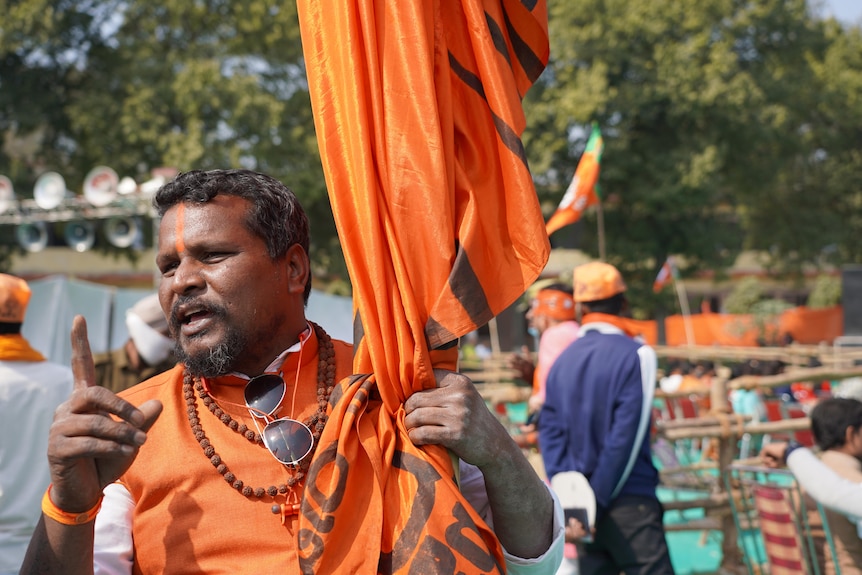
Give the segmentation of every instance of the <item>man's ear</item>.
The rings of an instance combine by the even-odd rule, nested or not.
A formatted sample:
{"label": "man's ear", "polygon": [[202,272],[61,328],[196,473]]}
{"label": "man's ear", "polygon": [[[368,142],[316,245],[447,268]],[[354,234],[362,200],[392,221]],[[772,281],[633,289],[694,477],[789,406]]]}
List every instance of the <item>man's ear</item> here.
{"label": "man's ear", "polygon": [[850,424],[845,430],[844,441],[844,445],[852,445],[855,436],[859,434],[861,428],[856,428]]}
{"label": "man's ear", "polygon": [[288,250],[285,256],[286,269],[287,273],[288,289],[289,293],[304,293],[305,287],[308,281],[310,272],[310,262],[308,256],[303,248],[298,244],[293,244]]}

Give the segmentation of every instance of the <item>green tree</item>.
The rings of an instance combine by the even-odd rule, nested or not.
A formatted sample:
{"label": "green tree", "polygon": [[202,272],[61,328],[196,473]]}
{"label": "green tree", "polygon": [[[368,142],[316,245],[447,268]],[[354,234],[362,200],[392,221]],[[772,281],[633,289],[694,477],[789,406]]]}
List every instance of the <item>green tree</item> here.
{"label": "green tree", "polygon": [[817,277],[807,300],[806,306],[813,309],[827,308],[841,304],[842,289],[841,280],[839,277],[823,274]]}
{"label": "green tree", "polygon": [[[623,267],[637,298],[656,303],[648,288],[666,254],[682,254],[685,264],[682,275],[713,269],[720,278],[742,249],[770,249],[777,272],[794,272],[805,262],[820,264],[824,246],[838,244],[834,252],[845,258],[859,249],[845,233],[847,220],[859,220],[859,191],[850,194],[858,151],[858,92],[858,32],[812,18],[804,0],[759,0],[744,3],[727,0],[584,0],[576,3],[560,0],[550,3],[552,59],[537,88],[527,95],[528,131],[525,140],[540,191],[550,206],[556,205],[576,165],[590,120],[599,121],[605,138],[601,177],[608,260]],[[591,233],[580,233],[580,247],[597,256],[595,212],[587,212],[583,224]],[[827,215],[840,195],[844,212]],[[828,81],[828,98],[820,99],[821,86]],[[573,233],[565,228],[556,235]]]}
{"label": "green tree", "polygon": [[[344,268],[322,174],[304,72],[295,4],[274,4],[258,0],[67,1],[54,4],[33,0],[18,3],[13,20],[19,41],[5,33],[0,47],[3,94],[7,95],[0,106],[0,129],[9,141],[22,143],[37,137],[36,154],[25,154],[21,145],[7,146],[0,158],[0,173],[11,172],[24,190],[47,168],[63,172],[70,188],[79,189],[86,171],[98,164],[110,165],[120,174],[146,180],[154,167],[170,166],[183,170],[196,168],[245,167],[270,173],[292,187],[308,212],[313,228],[312,259],[316,274],[343,273]],[[22,75],[54,86],[43,100],[32,101],[8,79]]]}

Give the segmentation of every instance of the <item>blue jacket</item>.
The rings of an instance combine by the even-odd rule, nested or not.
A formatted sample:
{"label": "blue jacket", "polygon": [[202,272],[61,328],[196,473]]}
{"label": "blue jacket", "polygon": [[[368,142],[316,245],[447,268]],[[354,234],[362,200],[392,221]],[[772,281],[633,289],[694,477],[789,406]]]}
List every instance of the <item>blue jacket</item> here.
{"label": "blue jacket", "polygon": [[[547,379],[546,398],[539,417],[539,443],[548,478],[561,471],[579,471],[587,477],[595,493],[597,506],[600,510],[607,509],[615,489],[626,468],[631,465],[630,474],[615,496],[637,495],[654,497],[659,475],[652,462],[649,432],[652,399],[655,383],[655,352],[608,323],[588,323],[582,327],[578,338],[554,362]],[[634,459],[630,462],[637,435],[641,436]]]}

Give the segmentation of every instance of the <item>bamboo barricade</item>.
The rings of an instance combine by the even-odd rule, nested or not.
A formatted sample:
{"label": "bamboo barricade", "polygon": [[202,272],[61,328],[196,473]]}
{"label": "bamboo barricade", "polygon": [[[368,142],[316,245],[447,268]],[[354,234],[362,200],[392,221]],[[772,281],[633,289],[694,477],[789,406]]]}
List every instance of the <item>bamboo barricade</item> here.
{"label": "bamboo barricade", "polygon": [[[736,362],[754,359],[765,361],[781,361],[786,366],[783,373],[771,376],[713,377],[711,386],[670,393],[657,390],[656,397],[671,400],[679,398],[710,398],[710,411],[699,417],[656,421],[656,434],[671,442],[689,439],[713,440],[717,445],[714,461],[705,461],[661,470],[662,483],[669,488],[687,488],[707,491],[707,495],[691,500],[678,500],[662,502],[666,510],[703,509],[706,515],[702,518],[665,526],[668,531],[690,531],[721,530],[723,534],[722,553],[722,568],[732,568],[743,564],[725,481],[720,478],[737,461],[739,440],[746,435],[771,435],[810,429],[810,420],[806,417],[764,422],[754,420],[749,416],[732,413],[728,399],[730,390],[766,389],[807,381],[841,380],[862,375],[862,351],[847,351],[825,346],[805,346],[794,345],[781,348],[735,348],[704,346],[656,347],[657,356],[714,360],[719,368],[720,362]],[[474,381],[482,397],[491,404],[527,402],[532,388],[524,383],[516,384],[518,374],[508,366],[510,354],[501,354],[472,366],[476,371],[465,371]],[[821,363],[821,367],[805,367],[812,357]],[[698,477],[697,472],[711,473],[711,482]],[[759,460],[754,458],[747,461],[755,465]]]}
{"label": "bamboo barricade", "polygon": [[786,371],[777,375],[765,376],[743,376],[729,381],[727,385],[729,390],[741,389],[772,388],[797,382],[808,381],[841,380],[853,377],[862,377],[862,365],[843,369],[832,367],[798,368]]}
{"label": "bamboo barricade", "polygon": [[740,362],[749,360],[774,361],[780,361],[789,366],[806,366],[811,359],[815,359],[824,366],[831,367],[846,367],[851,366],[856,362],[862,362],[862,348],[845,348],[826,345],[805,345],[793,344],[785,347],[755,347],[705,346],[701,345],[683,346],[653,346],[656,351],[658,357],[664,357],[685,358],[691,361],[706,360],[732,362]]}
{"label": "bamboo barricade", "polygon": [[[700,417],[657,422],[657,434],[672,442],[687,439],[713,439],[717,442],[716,461],[699,463],[674,469],[663,470],[662,476],[667,477],[686,472],[717,470],[720,476],[726,473],[738,454],[738,442],[746,434],[761,435],[810,429],[810,421],[807,417],[765,422],[755,421],[749,416],[731,413],[728,398],[728,390],[772,387],[799,381],[817,381],[825,374],[845,377],[862,375],[862,369],[839,370],[818,368],[800,369],[781,376],[748,376],[731,380],[715,378],[709,390],[710,412]],[[737,544],[737,534],[730,507],[725,483],[719,480],[709,483],[710,494],[706,497],[689,501],[673,502],[672,508],[681,509],[703,508],[707,514],[706,518],[674,526],[672,530],[691,530],[720,529],[723,534],[722,551],[723,555],[722,566],[732,566],[742,564],[741,552]],[[656,395],[670,398],[684,395],[691,395],[691,391],[681,393]],[[669,485],[680,484],[675,481],[668,481]],[[684,478],[681,486],[686,486]],[[702,489],[708,486],[702,483]]]}

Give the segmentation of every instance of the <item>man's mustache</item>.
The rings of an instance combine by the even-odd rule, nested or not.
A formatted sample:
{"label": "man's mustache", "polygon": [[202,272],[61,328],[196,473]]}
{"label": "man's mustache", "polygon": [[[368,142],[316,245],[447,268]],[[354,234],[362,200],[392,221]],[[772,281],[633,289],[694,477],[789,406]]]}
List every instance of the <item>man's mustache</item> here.
{"label": "man's mustache", "polygon": [[184,307],[195,307],[196,311],[200,311],[208,313],[215,317],[224,318],[227,316],[227,308],[218,304],[210,303],[203,301],[198,296],[185,296],[179,296],[172,305],[170,316],[168,317],[171,334],[178,335],[182,322],[179,316],[179,308]]}

